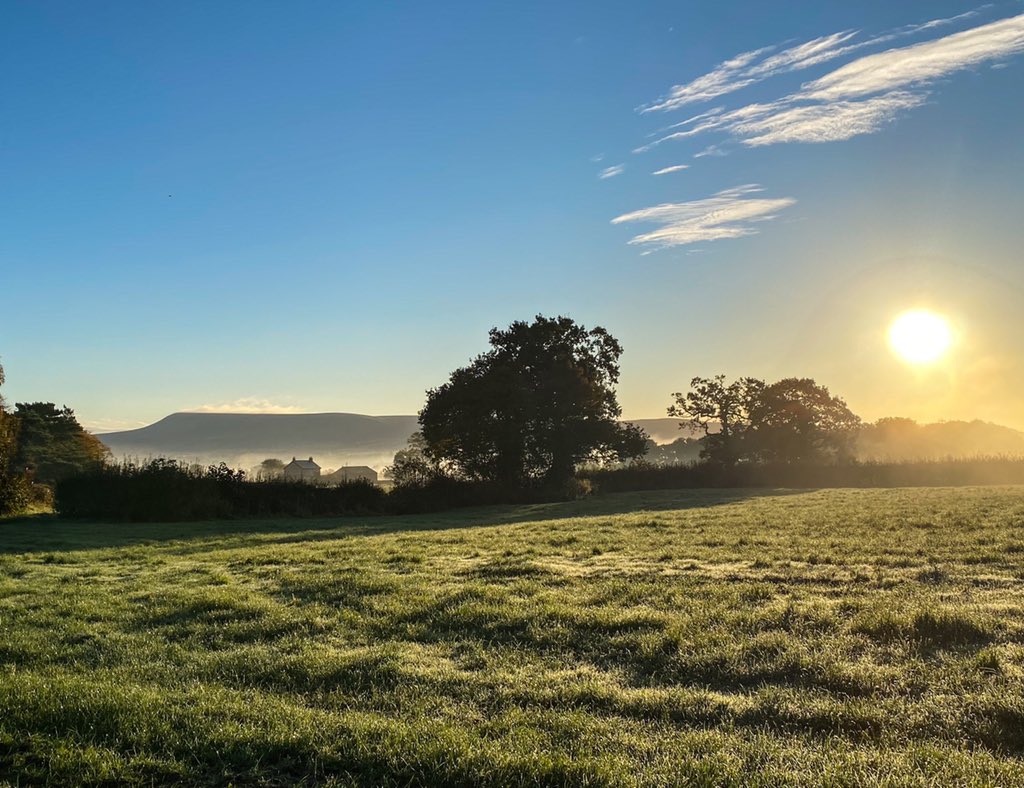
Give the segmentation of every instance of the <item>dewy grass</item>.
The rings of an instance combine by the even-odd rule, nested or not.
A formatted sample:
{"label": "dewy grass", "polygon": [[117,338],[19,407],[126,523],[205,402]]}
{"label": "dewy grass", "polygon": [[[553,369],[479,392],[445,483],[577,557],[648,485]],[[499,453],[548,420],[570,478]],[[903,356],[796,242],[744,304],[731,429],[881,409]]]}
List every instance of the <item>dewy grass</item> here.
{"label": "dewy grass", "polygon": [[535,785],[1024,784],[1024,487],[795,492],[734,490],[627,493],[568,503],[481,509],[403,518],[133,525],[32,520],[0,523],[0,784]]}

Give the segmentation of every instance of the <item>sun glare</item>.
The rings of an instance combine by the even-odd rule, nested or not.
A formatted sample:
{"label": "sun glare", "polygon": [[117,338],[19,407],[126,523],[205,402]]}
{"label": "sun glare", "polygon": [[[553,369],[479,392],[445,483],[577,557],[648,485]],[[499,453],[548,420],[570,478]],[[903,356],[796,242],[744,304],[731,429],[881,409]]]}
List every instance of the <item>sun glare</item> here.
{"label": "sun glare", "polygon": [[927,364],[937,361],[946,353],[952,342],[952,332],[948,321],[942,316],[926,310],[912,310],[899,315],[890,326],[888,334],[889,345],[898,356],[912,364]]}

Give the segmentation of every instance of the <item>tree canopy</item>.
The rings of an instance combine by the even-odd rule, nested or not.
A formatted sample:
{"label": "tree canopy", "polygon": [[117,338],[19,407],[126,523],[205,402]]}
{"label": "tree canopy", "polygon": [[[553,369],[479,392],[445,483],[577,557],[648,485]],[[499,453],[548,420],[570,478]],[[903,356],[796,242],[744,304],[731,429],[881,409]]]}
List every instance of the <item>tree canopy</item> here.
{"label": "tree canopy", "polygon": [[538,315],[532,323],[516,321],[505,330],[491,329],[489,336],[491,349],[452,373],[448,382],[427,392],[427,403],[419,415],[426,454],[447,472],[460,477],[519,486],[565,483],[580,462],[637,457],[644,453],[646,436],[638,427],[618,423],[621,412],[613,386],[618,382],[621,344],[603,328],[587,329],[566,317],[549,318]]}
{"label": "tree canopy", "polygon": [[702,457],[711,461],[727,464],[735,463],[740,457],[740,446],[746,431],[750,426],[750,414],[756,400],[765,385],[763,381],[751,377],[741,378],[729,383],[723,374],[709,378],[694,377],[690,383],[690,390],[686,393],[677,392],[672,395],[676,402],[668,408],[668,415],[687,419],[682,425],[704,433]]}
{"label": "tree canopy", "polygon": [[16,451],[12,463],[15,468],[29,470],[37,480],[48,483],[91,467],[107,458],[109,451],[98,438],[84,430],[78,422],[72,410],[65,406],[59,409],[52,403],[17,403],[14,415],[18,421],[19,432]]}
{"label": "tree canopy", "polygon": [[416,432],[408,439],[406,447],[398,451],[394,456],[392,464],[384,468],[384,475],[392,481],[396,486],[407,487],[424,485],[437,475],[437,469],[435,463],[426,455],[427,447],[426,442],[421,432]]}
{"label": "tree canopy", "polygon": [[275,458],[266,458],[257,466],[252,470],[252,477],[259,480],[271,480],[280,478],[283,474],[285,464],[282,460]]}
{"label": "tree canopy", "polygon": [[668,408],[668,415],[687,418],[681,426],[700,429],[705,433],[701,456],[710,461],[731,464],[742,461],[804,463],[848,460],[852,457],[855,439],[861,422],[841,398],[832,395],[827,388],[808,378],[788,378],[769,384],[755,378],[742,378],[729,383],[722,374],[711,378],[693,378],[689,392],[674,394],[675,402]]}
{"label": "tree canopy", "polygon": [[808,378],[788,378],[764,387],[755,400],[750,413],[751,430],[748,435],[747,454],[763,461],[798,462],[816,462],[852,459],[857,431],[861,422],[841,398],[832,395],[827,388]]}

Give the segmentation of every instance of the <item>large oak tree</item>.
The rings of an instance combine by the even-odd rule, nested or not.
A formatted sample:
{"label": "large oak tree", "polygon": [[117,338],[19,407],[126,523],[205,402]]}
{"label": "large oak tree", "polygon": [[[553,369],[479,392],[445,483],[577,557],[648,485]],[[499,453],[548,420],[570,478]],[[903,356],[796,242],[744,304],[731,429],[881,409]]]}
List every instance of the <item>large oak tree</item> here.
{"label": "large oak tree", "polygon": [[516,487],[565,484],[581,462],[626,459],[643,455],[646,435],[634,426],[618,422],[621,411],[613,386],[618,382],[621,344],[603,328],[586,329],[569,318],[537,316],[532,323],[517,321],[505,330],[492,329],[489,336],[491,348],[465,367],[453,371],[448,382],[430,391],[419,417],[427,453],[444,471],[466,479],[497,482]]}

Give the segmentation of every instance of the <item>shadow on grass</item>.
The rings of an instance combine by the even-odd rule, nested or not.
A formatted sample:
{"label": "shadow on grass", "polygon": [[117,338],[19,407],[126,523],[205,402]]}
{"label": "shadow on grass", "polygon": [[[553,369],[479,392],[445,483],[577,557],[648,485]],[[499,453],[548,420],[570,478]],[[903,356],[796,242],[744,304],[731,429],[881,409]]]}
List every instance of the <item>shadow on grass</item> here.
{"label": "shadow on grass", "polygon": [[753,498],[807,493],[811,490],[750,489],[695,489],[617,493],[564,502],[467,508],[427,514],[332,518],[206,521],[170,523],[113,523],[65,520],[50,514],[0,520],[0,554],[31,552],[59,552],[152,545],[186,541],[206,542],[230,539],[230,547],[315,541],[403,532],[430,531],[507,525],[538,520],[557,520],[581,517],[607,517],[626,514],[710,507],[733,504]]}

